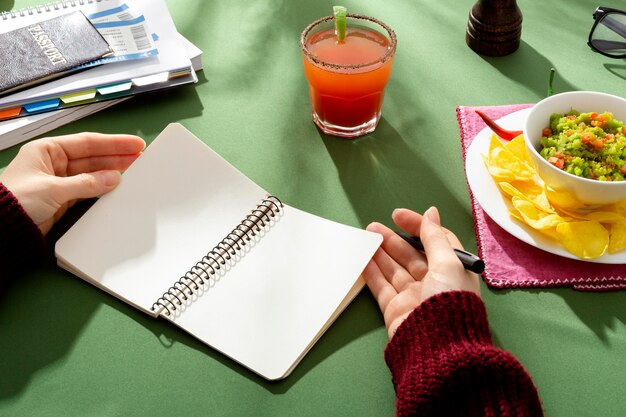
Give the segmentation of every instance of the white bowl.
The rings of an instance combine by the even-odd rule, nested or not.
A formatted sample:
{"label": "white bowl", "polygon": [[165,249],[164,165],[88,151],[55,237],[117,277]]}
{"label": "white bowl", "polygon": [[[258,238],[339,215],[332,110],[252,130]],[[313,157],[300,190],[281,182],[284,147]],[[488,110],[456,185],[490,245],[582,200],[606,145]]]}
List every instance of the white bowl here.
{"label": "white bowl", "polygon": [[570,192],[581,202],[590,206],[596,206],[614,203],[621,200],[626,199],[626,181],[607,182],[579,177],[557,168],[551,164],[539,154],[542,129],[549,126],[549,121],[551,114],[556,113],[564,114],[573,109],[582,112],[594,112],[601,113],[607,111],[612,113],[615,119],[626,122],[626,99],[616,96],[604,93],[585,91],[575,91],[556,94],[546,98],[539,102],[528,112],[523,129],[524,136],[529,155],[534,164],[538,174],[545,183],[557,191],[562,190]]}

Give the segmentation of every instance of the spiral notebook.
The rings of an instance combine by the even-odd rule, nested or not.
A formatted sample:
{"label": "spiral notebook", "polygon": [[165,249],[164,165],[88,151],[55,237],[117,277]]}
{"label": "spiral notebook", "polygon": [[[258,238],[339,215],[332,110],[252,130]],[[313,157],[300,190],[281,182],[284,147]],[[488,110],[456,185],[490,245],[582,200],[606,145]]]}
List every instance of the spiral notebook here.
{"label": "spiral notebook", "polygon": [[285,378],[364,285],[360,274],[382,241],[381,235],[334,222],[294,208],[262,189],[179,124],[170,124],[123,175],[121,184],[112,192],[102,197],[57,242],[55,252],[60,266],[150,315],[168,320],[207,344],[267,379]]}

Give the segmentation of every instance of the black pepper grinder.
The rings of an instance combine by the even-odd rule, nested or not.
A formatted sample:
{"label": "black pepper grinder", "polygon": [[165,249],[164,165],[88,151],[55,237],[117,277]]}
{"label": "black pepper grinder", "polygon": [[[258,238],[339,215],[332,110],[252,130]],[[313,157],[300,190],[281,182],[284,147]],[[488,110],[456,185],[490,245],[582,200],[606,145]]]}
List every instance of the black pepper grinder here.
{"label": "black pepper grinder", "polygon": [[490,56],[503,56],[511,53],[518,49],[520,42],[522,23],[522,14],[515,0],[478,0],[471,9],[466,32],[466,42],[471,49],[480,54]]}

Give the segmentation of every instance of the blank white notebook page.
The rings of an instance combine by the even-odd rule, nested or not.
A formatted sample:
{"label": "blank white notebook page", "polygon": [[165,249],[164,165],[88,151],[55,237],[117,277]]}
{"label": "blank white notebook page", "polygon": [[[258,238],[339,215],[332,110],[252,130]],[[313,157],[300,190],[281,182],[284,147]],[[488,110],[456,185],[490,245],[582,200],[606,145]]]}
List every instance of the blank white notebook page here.
{"label": "blank white notebook page", "polygon": [[281,378],[308,348],[345,298],[355,284],[365,266],[383,239],[380,235],[330,221],[285,205],[284,212],[273,226],[225,273],[216,280],[178,315],[174,314],[172,321],[223,353],[270,379]]}
{"label": "blank white notebook page", "polygon": [[242,220],[267,193],[178,124],[170,124],[131,166],[124,174],[118,187],[98,200],[90,209],[56,244],[56,254],[61,264],[68,263],[82,277],[149,313],[152,305],[164,292]]}

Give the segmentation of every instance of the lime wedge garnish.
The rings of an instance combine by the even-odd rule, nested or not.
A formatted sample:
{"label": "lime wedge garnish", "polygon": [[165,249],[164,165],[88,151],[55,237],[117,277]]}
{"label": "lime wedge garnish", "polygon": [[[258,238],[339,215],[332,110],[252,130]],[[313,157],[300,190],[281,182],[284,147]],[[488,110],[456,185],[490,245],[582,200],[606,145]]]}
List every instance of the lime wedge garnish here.
{"label": "lime wedge garnish", "polygon": [[333,6],[333,11],[335,23],[335,32],[337,36],[338,42],[342,42],[345,40],[346,32],[346,24],[347,8],[342,6]]}

